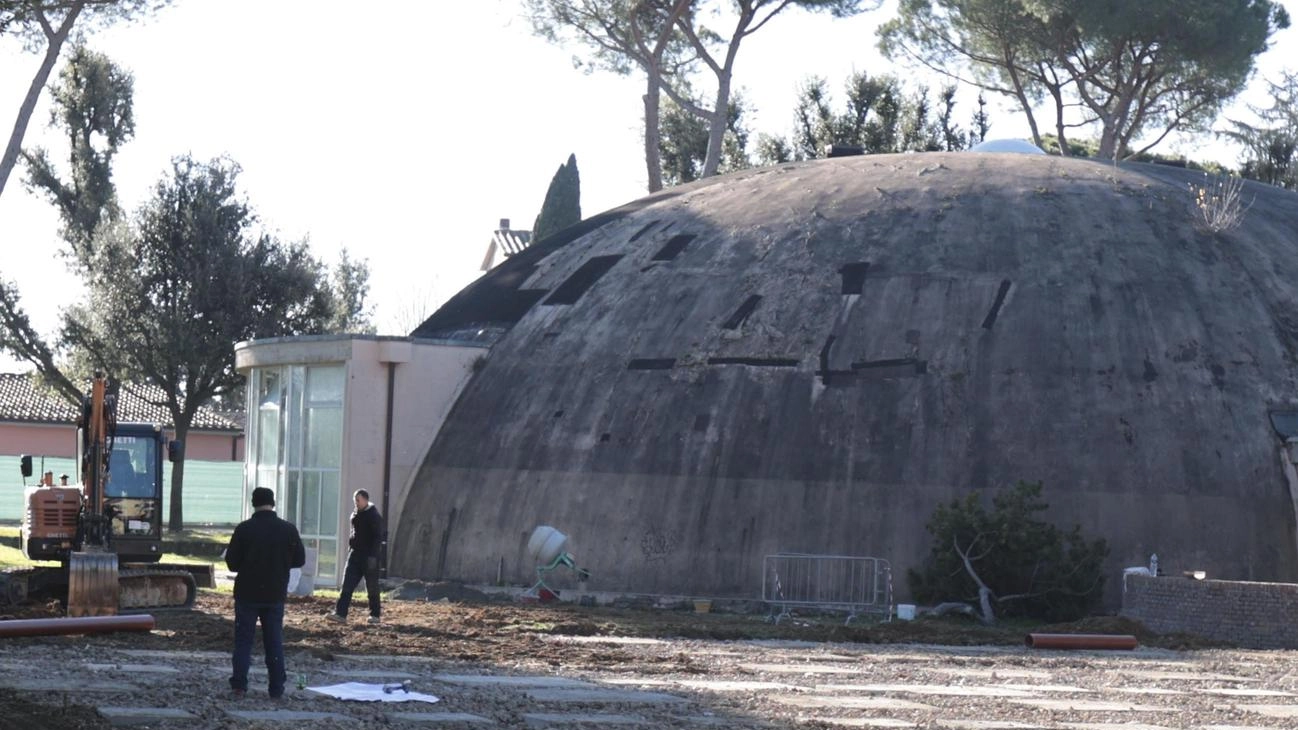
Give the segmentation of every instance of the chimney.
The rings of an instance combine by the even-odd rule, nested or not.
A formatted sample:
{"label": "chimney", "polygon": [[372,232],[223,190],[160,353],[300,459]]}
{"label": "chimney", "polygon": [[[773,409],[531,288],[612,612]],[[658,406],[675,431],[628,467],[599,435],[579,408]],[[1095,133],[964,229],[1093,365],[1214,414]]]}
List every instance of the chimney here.
{"label": "chimney", "polygon": [[499,230],[504,231],[508,231],[510,228],[510,218],[501,218],[499,221]]}

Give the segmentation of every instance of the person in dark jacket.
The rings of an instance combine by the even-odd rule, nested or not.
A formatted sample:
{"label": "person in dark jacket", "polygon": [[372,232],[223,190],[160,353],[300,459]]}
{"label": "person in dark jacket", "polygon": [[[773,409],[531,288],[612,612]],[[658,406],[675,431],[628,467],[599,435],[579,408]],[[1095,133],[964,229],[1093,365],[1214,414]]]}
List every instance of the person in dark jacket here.
{"label": "person in dark jacket", "polygon": [[236,527],[225,552],[227,568],[237,574],[234,588],[235,610],[235,644],[230,685],[236,697],[242,697],[247,689],[252,647],[257,623],[261,622],[270,697],[277,698],[283,695],[287,678],[283,648],[283,616],[290,570],[305,565],[305,550],[297,528],[292,523],[276,517],[274,494],[269,488],[257,487],[252,494],[253,515]]}
{"label": "person in dark jacket", "polygon": [[380,624],[379,559],[382,548],[382,519],[374,505],[370,502],[368,490],[360,489],[354,493],[355,510],[351,516],[351,526],[349,548],[344,577],[335,611],[325,618],[341,623],[346,621],[352,596],[361,579],[365,579],[368,595],[370,617],[369,624]]}

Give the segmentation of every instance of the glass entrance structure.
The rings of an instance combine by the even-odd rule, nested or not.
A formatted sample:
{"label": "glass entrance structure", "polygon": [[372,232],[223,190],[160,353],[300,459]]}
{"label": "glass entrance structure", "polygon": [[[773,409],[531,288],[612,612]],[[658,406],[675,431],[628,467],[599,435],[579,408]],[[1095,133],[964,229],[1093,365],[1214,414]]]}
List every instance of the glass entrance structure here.
{"label": "glass entrance structure", "polygon": [[251,369],[248,379],[249,410],[246,488],[267,487],[275,491],[278,513],[298,527],[306,547],[318,551],[317,582],[334,582],[338,576],[341,477],[343,445],[343,416],[346,369],[344,363],[261,367]]}

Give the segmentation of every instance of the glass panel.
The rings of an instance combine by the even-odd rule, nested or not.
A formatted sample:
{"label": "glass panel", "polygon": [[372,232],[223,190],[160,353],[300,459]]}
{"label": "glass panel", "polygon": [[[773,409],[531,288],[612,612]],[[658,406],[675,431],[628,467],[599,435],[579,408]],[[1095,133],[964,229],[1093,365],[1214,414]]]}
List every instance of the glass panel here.
{"label": "glass panel", "polygon": [[302,466],[302,439],[304,427],[303,397],[304,383],[304,368],[300,366],[292,366],[290,370],[290,378],[288,418],[287,427],[288,443],[287,466],[292,467]]}
{"label": "glass panel", "polygon": [[109,478],[105,490],[105,496],[112,498],[154,498],[155,473],[157,461],[157,446],[154,440],[146,437],[122,436],[114,439],[109,464]]}
{"label": "glass panel", "polygon": [[279,458],[279,441],[281,418],[282,393],[280,387],[281,378],[278,370],[265,369],[257,371],[256,419],[255,435],[257,442],[253,449],[259,466],[277,465]]}
{"label": "glass panel", "polygon": [[278,470],[273,464],[268,466],[257,469],[255,487],[264,487],[276,491],[277,483]]}
{"label": "glass panel", "polygon": [[309,368],[307,376],[308,394],[308,402],[313,405],[328,403],[341,405],[343,400],[345,370],[344,366],[318,366]]}
{"label": "glass panel", "polygon": [[321,525],[319,534],[329,536],[337,536],[338,532],[339,508],[339,484],[340,476],[337,471],[321,473],[321,487],[320,491],[321,509]]}
{"label": "glass panel", "polygon": [[334,407],[310,408],[307,413],[308,417],[307,429],[308,433],[306,458],[304,466],[320,468],[339,468],[341,463],[342,435],[342,409]]}
{"label": "glass panel", "polygon": [[279,507],[282,512],[283,519],[287,520],[295,525],[299,524],[298,518],[299,512],[299,484],[300,472],[291,471],[287,473],[284,499],[279,501]]}
{"label": "glass panel", "polygon": [[320,528],[320,474],[308,472],[301,475],[302,482],[301,517],[300,529],[303,534],[318,535]]}
{"label": "glass panel", "polygon": [[337,567],[337,544],[335,540],[329,539],[322,539],[318,541],[319,546],[317,576],[321,578],[326,578],[332,580],[336,580],[338,572]]}

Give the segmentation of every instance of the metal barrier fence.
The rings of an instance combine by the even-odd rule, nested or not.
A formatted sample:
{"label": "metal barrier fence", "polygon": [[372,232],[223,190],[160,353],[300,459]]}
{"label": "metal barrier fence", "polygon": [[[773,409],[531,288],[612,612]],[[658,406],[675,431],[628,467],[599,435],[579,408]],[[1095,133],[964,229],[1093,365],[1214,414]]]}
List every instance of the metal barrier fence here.
{"label": "metal barrier fence", "polygon": [[764,557],[763,600],[772,607],[771,620],[778,624],[795,607],[848,612],[846,624],[864,612],[881,614],[885,620],[892,620],[892,600],[891,566],[887,560],[870,557],[783,553]]}

